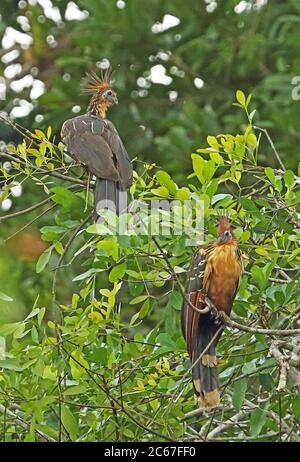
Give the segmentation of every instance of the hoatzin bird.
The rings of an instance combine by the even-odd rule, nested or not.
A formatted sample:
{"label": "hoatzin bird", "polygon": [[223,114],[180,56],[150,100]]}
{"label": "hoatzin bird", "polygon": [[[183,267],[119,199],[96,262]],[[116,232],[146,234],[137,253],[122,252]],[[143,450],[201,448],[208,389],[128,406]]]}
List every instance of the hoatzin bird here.
{"label": "hoatzin bird", "polygon": [[183,303],[181,315],[181,322],[183,334],[187,343],[187,348],[192,364],[192,371],[193,385],[198,403],[201,408],[213,408],[219,405],[220,397],[218,387],[218,379],[216,370],[217,362],[215,348],[223,330],[216,334],[221,325],[216,321],[216,315],[211,312],[200,314],[197,310],[206,308],[205,298],[209,299],[218,311],[224,311],[229,317],[243,270],[242,257],[229,222],[226,217],[219,218],[217,239],[207,245],[200,247],[193,256],[188,273],[185,294],[186,298]]}
{"label": "hoatzin bird", "polygon": [[111,78],[111,71],[107,70],[100,78],[94,73],[88,75],[88,83],[83,87],[83,91],[92,95],[86,114],[64,121],[61,132],[61,137],[69,153],[77,160],[86,166],[89,173],[96,176],[94,195],[94,218],[97,222],[99,208],[108,208],[114,210],[117,215],[126,210],[127,204],[127,194],[126,190],[132,184],[132,164],[115,126],[106,117],[106,113],[109,107],[118,103],[116,92],[112,89]]}

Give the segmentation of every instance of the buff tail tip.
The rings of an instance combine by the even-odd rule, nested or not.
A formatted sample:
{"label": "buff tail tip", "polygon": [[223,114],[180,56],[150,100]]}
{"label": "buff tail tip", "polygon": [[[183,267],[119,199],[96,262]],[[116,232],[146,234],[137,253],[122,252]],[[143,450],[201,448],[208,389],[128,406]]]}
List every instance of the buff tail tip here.
{"label": "buff tail tip", "polygon": [[216,389],[209,392],[204,393],[206,392],[200,394],[200,395],[196,396],[196,399],[200,409],[208,410],[213,409],[218,407],[220,403],[220,394],[218,389]]}

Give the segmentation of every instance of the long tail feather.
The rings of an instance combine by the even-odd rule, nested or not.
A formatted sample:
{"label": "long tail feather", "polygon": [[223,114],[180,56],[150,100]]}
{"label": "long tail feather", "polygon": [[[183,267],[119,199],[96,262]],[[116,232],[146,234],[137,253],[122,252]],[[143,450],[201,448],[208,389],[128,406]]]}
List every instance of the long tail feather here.
{"label": "long tail feather", "polygon": [[210,408],[217,407],[220,401],[219,386],[218,378],[216,369],[217,363],[215,348],[218,339],[212,340],[218,328],[208,314],[200,316],[200,321],[198,324],[198,330],[192,356],[193,367],[192,371],[193,383],[199,406],[202,408]]}
{"label": "long tail feather", "polygon": [[98,213],[99,209],[109,209],[119,215],[127,210],[127,191],[122,188],[119,182],[112,181],[104,179],[97,178],[95,183],[94,200],[94,221],[99,224],[102,220]]}

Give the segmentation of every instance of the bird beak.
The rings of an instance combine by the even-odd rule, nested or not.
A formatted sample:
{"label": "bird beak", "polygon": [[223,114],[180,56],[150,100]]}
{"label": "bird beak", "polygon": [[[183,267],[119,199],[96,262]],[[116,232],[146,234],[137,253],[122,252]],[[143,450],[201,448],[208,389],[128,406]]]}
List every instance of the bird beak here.
{"label": "bird beak", "polygon": [[218,245],[223,245],[226,241],[226,240],[222,234],[220,237],[218,237],[217,241]]}
{"label": "bird beak", "polygon": [[232,239],[232,235],[230,232],[227,237],[225,234],[220,235],[217,240],[218,244],[221,245],[222,245],[226,243]]}
{"label": "bird beak", "polygon": [[112,99],[113,99],[113,103],[117,105],[118,103],[118,99],[116,95],[114,95]]}

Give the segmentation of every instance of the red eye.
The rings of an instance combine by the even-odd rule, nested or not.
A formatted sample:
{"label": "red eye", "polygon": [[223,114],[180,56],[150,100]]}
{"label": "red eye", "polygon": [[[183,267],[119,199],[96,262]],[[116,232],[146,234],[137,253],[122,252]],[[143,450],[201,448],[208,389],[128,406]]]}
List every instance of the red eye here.
{"label": "red eye", "polygon": [[107,90],[107,95],[110,96],[112,96],[112,92],[110,89],[108,92]]}

